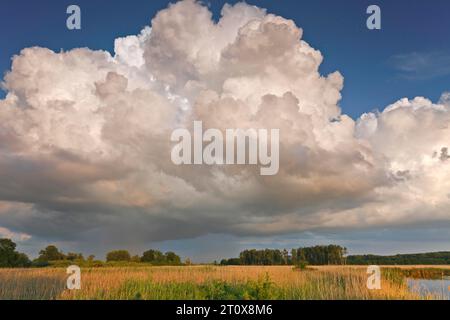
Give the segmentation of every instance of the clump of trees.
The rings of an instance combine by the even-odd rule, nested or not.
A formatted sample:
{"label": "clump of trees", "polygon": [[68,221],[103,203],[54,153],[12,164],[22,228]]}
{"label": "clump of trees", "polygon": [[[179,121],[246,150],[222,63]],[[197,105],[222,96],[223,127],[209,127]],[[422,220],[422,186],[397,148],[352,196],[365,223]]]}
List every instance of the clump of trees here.
{"label": "clump of trees", "polygon": [[0,239],[0,268],[30,267],[31,263],[28,257],[24,253],[16,252],[16,244],[12,240],[8,239]]}
{"label": "clump of trees", "polygon": [[106,260],[107,262],[111,262],[116,261],[114,262],[123,261],[131,261],[131,256],[129,252],[125,250],[115,250],[108,253],[107,252]]}
{"label": "clump of trees", "polygon": [[300,248],[296,249],[292,249],[292,263],[295,265],[305,261],[310,264],[315,265],[338,265],[345,264],[345,256],[347,253],[347,249],[338,245],[329,245],[325,246],[317,246]]}
{"label": "clump of trees", "polygon": [[163,253],[160,251],[152,249],[145,251],[141,257],[137,256],[132,257],[128,251],[124,250],[116,250],[112,251],[107,254],[107,262],[124,262],[122,261],[131,262],[138,262],[149,263],[153,265],[181,265],[181,259],[178,255],[173,252],[169,252]]}
{"label": "clump of trees", "polygon": [[326,246],[302,247],[297,249],[293,249],[289,252],[288,250],[269,249],[259,250],[253,249],[249,250],[245,250],[240,253],[239,258],[224,259],[221,261],[221,265],[302,265],[309,264],[318,265],[345,264],[345,256],[347,252],[346,248],[336,245],[328,245]]}
{"label": "clump of trees", "polygon": [[141,262],[145,262],[150,263],[156,265],[181,265],[181,260],[179,256],[173,252],[169,251],[164,254],[157,250],[153,250],[151,249],[144,252],[141,258]]}
{"label": "clump of trees", "polygon": [[239,260],[240,264],[245,265],[286,265],[291,264],[290,256],[287,250],[270,249],[266,249],[262,250],[250,249],[252,250],[245,250],[239,254]]}
{"label": "clump of trees", "polygon": [[49,245],[44,249],[39,252],[39,255],[38,260],[45,261],[53,261],[66,260],[71,261],[80,260],[84,260],[83,254],[70,252],[66,254],[65,254],[61,251],[55,246],[53,245]]}
{"label": "clump of trees", "polygon": [[61,251],[54,245],[50,245],[45,248],[39,252],[38,258],[33,261],[31,265],[38,267],[44,267],[50,265],[58,266],[62,266],[69,265],[73,263],[81,264],[86,261],[81,253],[76,253],[70,252],[65,254]]}

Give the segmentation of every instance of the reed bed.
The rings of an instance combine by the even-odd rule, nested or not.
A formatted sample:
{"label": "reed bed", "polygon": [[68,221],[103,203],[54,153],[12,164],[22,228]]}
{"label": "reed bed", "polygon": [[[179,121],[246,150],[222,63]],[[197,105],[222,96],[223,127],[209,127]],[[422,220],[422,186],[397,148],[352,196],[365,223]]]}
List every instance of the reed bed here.
{"label": "reed bed", "polygon": [[419,297],[409,291],[405,279],[398,274],[387,273],[388,277],[383,277],[381,290],[368,290],[366,286],[367,276],[365,268],[347,266],[315,267],[300,271],[288,266],[195,266],[173,267],[134,266],[129,267],[93,268],[82,269],[82,286],[80,290],[65,290],[67,276],[64,268],[22,269],[0,269],[0,299],[81,299],[85,300],[98,299],[126,300],[133,299],[148,299],[152,300],[171,299],[184,299],[188,300],[205,299],[284,299],[293,300],[380,299],[418,299]]}

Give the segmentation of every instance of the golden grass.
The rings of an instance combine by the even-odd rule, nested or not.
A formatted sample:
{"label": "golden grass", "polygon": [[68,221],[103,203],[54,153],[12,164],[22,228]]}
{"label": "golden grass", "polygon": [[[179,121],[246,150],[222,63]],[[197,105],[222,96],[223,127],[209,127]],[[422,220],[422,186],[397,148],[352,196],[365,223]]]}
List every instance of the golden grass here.
{"label": "golden grass", "polygon": [[298,271],[289,266],[191,266],[187,267],[122,267],[82,269],[82,289],[70,291],[65,288],[67,276],[65,270],[61,268],[29,269],[0,269],[0,299],[197,299],[363,299],[418,299],[419,297],[408,290],[406,282],[383,278],[381,290],[368,290],[366,286],[367,277],[366,270],[367,266],[329,266],[313,267],[314,270]]}

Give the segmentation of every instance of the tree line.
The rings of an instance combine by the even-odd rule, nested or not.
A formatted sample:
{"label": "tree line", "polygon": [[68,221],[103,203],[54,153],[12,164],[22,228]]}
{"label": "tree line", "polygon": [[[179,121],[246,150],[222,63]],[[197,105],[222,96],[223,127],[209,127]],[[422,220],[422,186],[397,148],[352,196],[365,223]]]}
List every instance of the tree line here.
{"label": "tree line", "polygon": [[[347,248],[332,244],[307,247],[300,247],[292,250],[266,249],[261,250],[251,249],[242,251],[237,258],[224,259],[220,261],[220,265],[290,265],[303,266],[308,264],[315,265],[340,265],[344,264],[355,265],[419,265],[441,265],[450,264],[450,252],[436,252],[413,254],[400,254],[388,256],[372,255],[347,255]],[[127,250],[116,250],[108,252],[106,256],[106,261],[96,260],[93,254],[86,258],[80,253],[69,252],[65,254],[54,245],[50,245],[39,252],[39,257],[31,261],[27,255],[16,250],[16,245],[11,239],[0,239],[0,268],[15,268],[57,266],[63,266],[74,264],[82,266],[99,267],[103,265],[137,263],[147,263],[153,265],[191,265],[189,258],[183,263],[177,254],[170,251],[164,253],[158,250],[151,249],[144,252],[141,256],[137,255],[132,256]]]}
{"label": "tree line", "polygon": [[[95,266],[102,266],[104,262],[100,260],[96,260],[94,255],[91,255],[86,258],[80,253],[69,252],[66,254],[61,251],[54,245],[50,245],[39,252],[39,257],[31,261],[27,255],[16,250],[16,244],[10,239],[0,239],[0,268],[17,268],[55,266],[60,266],[72,264]],[[106,263],[148,263],[154,265],[182,265],[181,257],[171,251],[164,253],[158,250],[151,249],[144,252],[142,256],[136,255],[132,256],[127,250],[115,250],[107,253],[106,258]],[[190,264],[189,258],[185,263]]]}
{"label": "tree line", "polygon": [[402,254],[386,256],[374,255],[353,255],[347,257],[347,264],[358,265],[446,265],[450,264],[450,252],[442,251],[444,252],[417,253],[419,254]]}
{"label": "tree line", "polygon": [[325,265],[345,264],[345,256],[347,253],[347,249],[338,245],[317,245],[319,246],[307,247],[302,247],[290,250],[268,249],[258,250],[254,249],[242,251],[238,258],[224,259],[219,263],[222,265],[297,265],[302,264]]}
{"label": "tree line", "polygon": [[270,249],[258,250],[254,249],[242,251],[238,258],[224,259],[219,263],[223,265],[305,265],[309,264],[314,265],[340,265],[344,264],[351,265],[446,265],[450,264],[450,252],[446,251],[412,254],[400,254],[387,256],[375,255],[347,255],[347,248],[336,245],[321,246],[305,247],[295,249],[291,249],[290,252],[286,250]]}

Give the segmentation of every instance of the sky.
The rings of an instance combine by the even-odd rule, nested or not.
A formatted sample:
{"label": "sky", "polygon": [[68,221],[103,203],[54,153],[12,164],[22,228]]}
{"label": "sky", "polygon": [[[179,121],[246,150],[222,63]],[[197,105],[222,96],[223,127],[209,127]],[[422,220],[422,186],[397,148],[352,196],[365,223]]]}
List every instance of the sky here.
{"label": "sky", "polygon": [[[201,262],[237,255],[243,248],[286,247],[333,243],[345,245],[351,253],[392,253],[449,250],[450,231],[449,200],[448,128],[450,79],[449,2],[445,0],[423,1],[249,1],[243,5],[235,1],[187,1],[167,9],[168,1],[20,1],[4,0],[0,12],[0,69],[5,76],[0,104],[0,235],[14,237],[22,250],[33,255],[44,245],[55,242],[66,251],[81,251],[102,256],[106,250],[123,246],[137,253],[151,246],[175,251]],[[188,104],[194,114],[211,127],[224,128],[241,124],[278,126],[287,133],[282,137],[280,173],[273,179],[258,178],[251,169],[239,171],[205,168],[174,168],[168,162],[165,140],[183,113],[178,108],[181,103]],[[66,29],[66,7],[72,3],[81,6],[82,30]],[[381,7],[382,30],[366,29],[366,7],[375,3]],[[244,26],[256,19],[260,28],[256,34]],[[226,2],[228,10],[220,26],[221,11]],[[11,73],[12,58],[17,55],[15,67]],[[256,121],[250,114],[260,108]],[[283,30],[271,29],[275,22]],[[329,119],[340,119],[333,126]]]}
{"label": "sky", "polygon": [[[294,1],[288,0],[274,1],[255,0],[246,2],[266,9],[271,12],[293,20],[304,29],[306,40],[317,49],[321,50],[326,58],[320,69],[326,73],[339,70],[346,79],[341,104],[344,112],[355,118],[368,111],[381,108],[396,101],[399,96],[406,97],[425,96],[436,101],[448,87],[450,76],[450,43],[445,41],[450,25],[448,17],[449,3],[445,0],[435,0],[430,3],[421,0],[377,1],[382,10],[382,31],[371,31],[366,28],[366,7],[376,2],[363,0],[337,1],[324,0],[312,1]],[[4,41],[0,51],[0,69],[3,73],[10,69],[12,56],[19,53],[22,48],[33,46],[43,46],[57,51],[81,47],[113,51],[114,38],[138,33],[158,11],[165,8],[169,1],[158,1],[134,0],[129,2],[111,1],[76,1],[82,7],[83,21],[82,30],[73,32],[65,28],[67,6],[76,2],[68,1],[41,0],[32,2],[4,0],[0,14],[0,38]],[[418,58],[429,71],[423,77],[416,74],[422,70],[403,71],[402,67]],[[224,3],[235,3],[239,1],[206,1],[217,20]]]}

